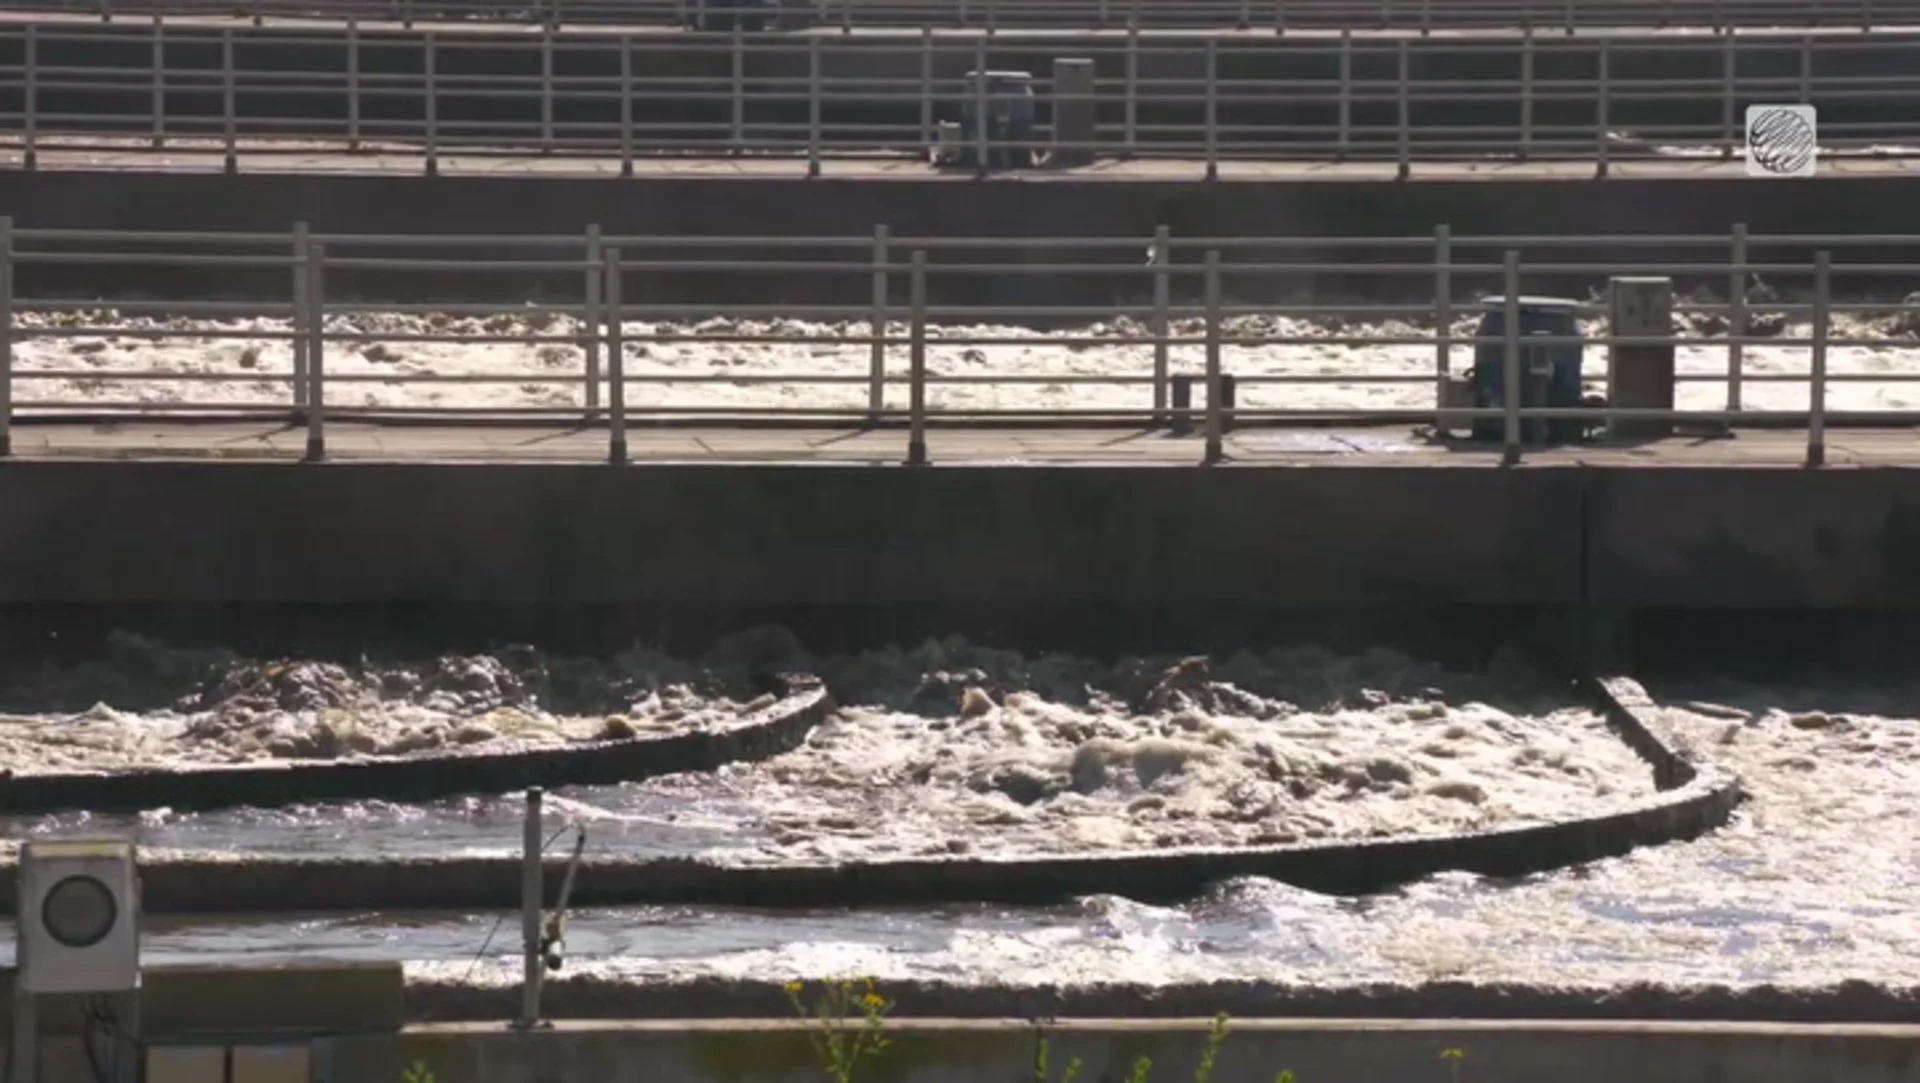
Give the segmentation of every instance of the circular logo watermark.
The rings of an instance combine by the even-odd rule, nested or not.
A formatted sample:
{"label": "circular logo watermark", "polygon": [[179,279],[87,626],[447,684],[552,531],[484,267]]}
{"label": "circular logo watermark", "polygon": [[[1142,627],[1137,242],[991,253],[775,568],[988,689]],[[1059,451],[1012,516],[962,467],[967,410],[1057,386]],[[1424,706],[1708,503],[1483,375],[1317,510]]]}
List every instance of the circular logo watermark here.
{"label": "circular logo watermark", "polygon": [[1752,105],[1746,111],[1746,159],[1749,176],[1805,177],[1814,175],[1817,167],[1818,148],[1816,111],[1812,105]]}

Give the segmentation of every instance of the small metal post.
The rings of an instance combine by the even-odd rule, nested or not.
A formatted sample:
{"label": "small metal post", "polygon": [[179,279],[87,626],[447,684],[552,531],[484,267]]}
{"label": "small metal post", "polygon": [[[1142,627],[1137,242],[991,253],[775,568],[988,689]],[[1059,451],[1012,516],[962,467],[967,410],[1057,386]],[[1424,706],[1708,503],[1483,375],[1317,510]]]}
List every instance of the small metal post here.
{"label": "small metal post", "polygon": [[349,19],[346,28],[346,87],[348,122],[348,150],[356,152],[359,148],[362,104],[360,70],[361,61],[359,37],[356,20]]}
{"label": "small metal post", "polygon": [[1432,0],[1420,0],[1420,8],[1419,29],[1421,38],[1426,38],[1431,35],[1432,27]]}
{"label": "small metal post", "polygon": [[38,1048],[38,1000],[36,995],[23,988],[17,961],[12,992],[12,1024],[10,1045],[10,1083],[38,1083],[40,1074]]}
{"label": "small metal post", "polygon": [[584,356],[584,402],[587,420],[591,421],[598,415],[601,374],[601,338],[604,325],[602,298],[603,272],[602,234],[599,224],[589,224],[586,229],[585,244],[584,300],[582,345]]}
{"label": "small metal post", "polygon": [[1205,93],[1205,178],[1210,181],[1218,178],[1218,44],[1216,39],[1209,37],[1206,42]]}
{"label": "small metal post", "polygon": [[[0,217],[0,458],[11,455],[14,278],[13,221],[11,217]],[[21,997],[17,993],[14,1006],[16,1012],[20,1011]]]}
{"label": "small metal post", "polygon": [[631,177],[634,169],[633,154],[633,101],[632,38],[624,34],[619,41],[620,65],[620,176]]}
{"label": "small metal post", "polygon": [[910,371],[909,436],[907,466],[925,466],[928,462],[926,435],[926,258],[924,250],[915,249],[911,255],[909,302],[910,339],[909,344]]}
{"label": "small metal post", "polygon": [[307,362],[309,383],[307,407],[307,434],[306,461],[319,462],[325,459],[324,405],[324,311],[324,245],[309,242],[308,249],[306,332],[308,336]]}
{"label": "small metal post", "polygon": [[1520,133],[1517,153],[1519,161],[1528,161],[1532,151],[1535,92],[1535,41],[1532,27],[1530,23],[1523,27],[1521,56]]}
{"label": "small metal post", "polygon": [[624,465],[628,460],[625,393],[621,254],[617,247],[606,249],[604,256],[606,271],[603,300],[607,322],[607,359],[609,415],[609,462],[614,465]]}
{"label": "small metal post", "polygon": [[1504,265],[1503,390],[1504,423],[1502,464],[1506,466],[1517,465],[1521,458],[1522,434],[1520,414],[1523,382],[1521,370],[1519,284],[1519,253],[1515,250],[1506,250]]}
{"label": "small metal post", "polygon": [[1139,27],[1136,22],[1128,28],[1125,58],[1123,130],[1123,158],[1132,159],[1137,154],[1138,134],[1139,79],[1140,60],[1139,37]]}
{"label": "small metal post", "polygon": [[542,790],[534,786],[527,791],[525,817],[523,825],[522,902],[523,968],[522,1008],[514,1028],[524,1030],[537,1029],[541,1024],[541,990],[544,974],[544,963],[540,949],[543,894],[543,840]]}
{"label": "small metal post", "polygon": [[1602,37],[1599,42],[1596,62],[1597,66],[1596,113],[1596,177],[1605,178],[1609,171],[1610,125],[1610,43],[1608,38]]}
{"label": "small metal post", "polygon": [[1437,342],[1436,347],[1436,407],[1443,410],[1446,406],[1451,379],[1451,326],[1453,321],[1451,299],[1451,234],[1449,224],[1438,224],[1434,232],[1435,254],[1435,326]]}
{"label": "small metal post", "polygon": [[920,120],[921,146],[931,148],[935,141],[934,101],[935,97],[935,71],[932,29],[930,25],[921,28],[920,69]]}
{"label": "small metal post", "polygon": [[541,79],[540,88],[541,154],[551,154],[554,149],[554,31],[550,26],[542,32],[540,45]]}
{"label": "small metal post", "polygon": [[971,89],[975,102],[975,133],[976,177],[985,177],[990,164],[990,148],[989,139],[990,119],[987,69],[988,59],[985,43],[985,36],[976,37],[974,75],[974,85]]}
{"label": "small metal post", "polygon": [[1738,223],[1733,226],[1731,259],[1732,265],[1729,281],[1727,410],[1737,413],[1743,409],[1744,347],[1742,340],[1746,334],[1748,323],[1746,307],[1748,244],[1748,231],[1746,223]]}
{"label": "small metal post", "polygon": [[1830,252],[1823,250],[1816,253],[1814,306],[1810,358],[1810,405],[1808,427],[1807,467],[1818,468],[1825,464],[1825,423],[1827,384],[1827,361],[1830,309]]}
{"label": "small metal post", "polygon": [[151,26],[152,108],[152,146],[157,149],[164,147],[166,130],[165,50],[164,39],[164,28],[161,16],[157,13],[152,16]]}
{"label": "small metal post", "polygon": [[[1240,0],[1238,15],[1236,23],[1236,28],[1242,31],[1248,30],[1251,26],[1252,12],[1252,0]],[[1104,2],[1102,8],[1104,15]]]}
{"label": "small metal post", "polygon": [[1156,424],[1164,424],[1167,401],[1171,346],[1168,339],[1170,333],[1171,263],[1170,227],[1162,225],[1156,227],[1151,247],[1153,308],[1148,326],[1153,337],[1153,404]]}
{"label": "small metal post", "polygon": [[24,27],[23,60],[23,121],[24,127],[22,165],[23,169],[30,170],[37,168],[38,90],[38,69],[37,24],[30,22]]}
{"label": "small metal post", "polygon": [[744,30],[741,19],[735,18],[731,42],[731,81],[730,85],[731,135],[730,153],[737,156],[745,151],[745,57]]}
{"label": "small metal post", "polygon": [[1339,55],[1338,114],[1338,138],[1336,152],[1336,161],[1345,161],[1349,151],[1351,132],[1353,52],[1351,28],[1343,28],[1341,32]]}
{"label": "small metal post", "polygon": [[1811,104],[1813,53],[1813,43],[1810,35],[1802,35],[1800,45],[1800,104]]}
{"label": "small metal post", "polygon": [[1286,29],[1286,6],[1287,0],[1275,0],[1274,17],[1273,25],[1276,36],[1284,36]]}
{"label": "small metal post", "polygon": [[1205,255],[1205,374],[1207,397],[1205,421],[1205,447],[1203,465],[1215,465],[1223,461],[1223,413],[1221,369],[1221,339],[1222,335],[1220,267],[1219,250],[1209,249]]}
{"label": "small metal post", "polygon": [[1732,158],[1735,149],[1736,131],[1735,124],[1737,61],[1736,37],[1730,27],[1722,37],[1722,83],[1721,106],[1722,117],[1721,158],[1725,160]]}
{"label": "small metal post", "polygon": [[816,36],[809,36],[808,98],[809,122],[807,176],[816,179],[821,173],[821,137],[822,96],[821,51],[820,39]]}
{"label": "small metal post", "polygon": [[1398,149],[1397,177],[1403,181],[1409,178],[1411,160],[1409,42],[1403,38],[1398,43],[1397,56]]}
{"label": "small metal post", "polygon": [[885,406],[885,392],[887,349],[885,340],[887,327],[889,275],[887,268],[889,241],[889,227],[883,223],[874,227],[873,244],[872,300],[871,333],[874,339],[871,345],[869,380],[869,422],[878,424]]}
{"label": "small metal post", "polygon": [[306,407],[310,393],[308,355],[310,329],[308,325],[310,284],[308,278],[310,267],[310,239],[308,223],[296,222],[293,231],[293,309],[291,345],[292,371],[292,402],[297,413]]}
{"label": "small metal post", "polygon": [[233,30],[224,28],[221,35],[222,58],[222,117],[224,137],[224,171],[229,175],[237,173],[236,130],[237,126],[236,79]]}
{"label": "small metal post", "polygon": [[438,176],[436,54],[435,34],[428,32],[423,39],[425,146],[425,174],[430,177]]}

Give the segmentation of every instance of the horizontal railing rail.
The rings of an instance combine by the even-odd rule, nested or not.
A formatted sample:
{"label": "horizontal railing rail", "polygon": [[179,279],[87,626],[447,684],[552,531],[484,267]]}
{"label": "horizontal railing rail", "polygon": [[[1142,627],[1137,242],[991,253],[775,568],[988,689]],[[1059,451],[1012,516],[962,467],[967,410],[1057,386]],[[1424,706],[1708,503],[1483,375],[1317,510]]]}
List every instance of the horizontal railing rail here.
{"label": "horizontal railing rail", "polygon": [[[538,154],[613,159],[630,175],[637,159],[692,156],[800,160],[815,175],[826,161],[942,157],[963,169],[1147,158],[1195,161],[1209,177],[1228,161],[1311,160],[1395,163],[1403,176],[1424,162],[1565,161],[1588,163],[1602,176],[1615,161],[1730,159],[1743,154],[1748,106],[1804,103],[1818,109],[1821,155],[1888,157],[1920,152],[1920,35],[1892,40],[1820,37],[1750,40],[1731,35],[1645,46],[1639,64],[1615,65],[1609,40],[1522,35],[1506,41],[1362,40],[1350,36],[1307,44],[1158,40],[1131,32],[1060,57],[1056,46],[920,35],[909,49],[881,41],[736,35],[685,45],[685,58],[667,70],[637,54],[636,37],[585,38],[549,33],[479,46],[433,31],[395,37],[316,31],[266,36],[155,23],[105,52],[86,27],[0,26],[0,133],[30,169],[47,153],[207,153],[235,171],[242,156],[393,152],[415,155],[430,174],[444,161]],[[1031,75],[1032,125],[995,131],[963,120],[1002,107],[967,70],[1024,70]],[[1054,78],[1054,63],[1091,60],[1095,77],[1078,88]]]}
{"label": "horizontal railing rail", "polygon": [[[1805,426],[1809,464],[1823,463],[1829,427],[1919,422],[1920,298],[1875,299],[1875,289],[1920,277],[1920,235],[1801,236],[1747,233],[1662,237],[1454,236],[1446,225],[1422,237],[1180,238],[1164,227],[1142,238],[915,238],[877,228],[871,237],[699,237],[622,235],[453,237],[351,234],[68,231],[22,228],[0,218],[0,453],[15,422],[71,417],[261,416],[306,424],[309,458],[325,458],[328,420],[502,419],[607,427],[609,459],[624,463],[628,426],[678,421],[904,425],[907,463],[926,462],[928,427],[964,421],[1038,425],[1117,423],[1199,432],[1201,462],[1220,462],[1234,426],[1322,422],[1419,422],[1450,430],[1493,419],[1504,462],[1519,462],[1540,421],[1611,427],[1652,418],[1689,426]],[[21,278],[79,274],[136,261],[160,267],[243,267],[286,283],[279,299],[182,301],[84,296],[72,287],[20,289]],[[358,273],[441,276],[497,275],[570,282],[569,296],[542,304],[385,304],[331,295],[329,282]],[[764,273],[771,267],[850,279],[867,297],[863,304],[676,303],[652,299],[648,285],[664,276]],[[1065,275],[1112,278],[1126,286],[1125,300],[1099,305],[946,299],[955,282],[1012,284]],[[1272,274],[1420,283],[1426,303],[1257,299]],[[1671,318],[1621,328],[1597,291],[1619,277],[1695,282],[1671,298]],[[1671,404],[1622,401],[1617,365],[1644,362],[1646,350],[1667,351]],[[1517,299],[1544,281],[1587,283],[1549,322],[1525,328]],[[1539,363],[1582,383],[1581,403],[1534,398],[1521,384]],[[1644,254],[1634,259],[1592,258],[1612,245]]]}
{"label": "horizontal railing rail", "polygon": [[1098,30],[1132,26],[1159,29],[1300,29],[1381,28],[1430,30],[1535,27],[1759,27],[1798,26],[1859,28],[1920,23],[1920,7],[1911,0],[1822,0],[1816,4],[1783,0],[791,0],[756,3],[737,0],[226,0],[9,0],[0,11],[18,13],[80,13],[105,19],[169,16],[389,20],[407,25],[436,21],[565,25],[632,25],[697,29],[764,28],[909,28]]}

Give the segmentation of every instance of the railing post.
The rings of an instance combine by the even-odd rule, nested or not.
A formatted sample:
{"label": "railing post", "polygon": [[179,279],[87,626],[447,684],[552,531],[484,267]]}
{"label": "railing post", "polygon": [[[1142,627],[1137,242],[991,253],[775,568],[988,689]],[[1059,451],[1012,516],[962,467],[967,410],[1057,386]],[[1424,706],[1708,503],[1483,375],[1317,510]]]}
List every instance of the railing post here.
{"label": "railing post", "polygon": [[307,253],[308,258],[305,329],[308,337],[307,362],[309,385],[307,407],[306,461],[321,462],[326,456],[324,422],[324,359],[325,315],[324,245],[309,242]]}
{"label": "railing post", "polygon": [[1343,28],[1340,37],[1338,80],[1338,123],[1336,161],[1345,161],[1349,152],[1351,133],[1353,52],[1352,47],[1352,33],[1350,28]]}
{"label": "railing post", "polygon": [[233,30],[224,27],[221,38],[222,62],[222,118],[224,138],[224,171],[229,175],[237,173],[237,123],[236,78]]}
{"label": "railing post", "polygon": [[869,379],[869,422],[878,425],[884,412],[887,355],[886,336],[887,329],[889,276],[887,265],[889,257],[889,227],[878,223],[874,229],[872,257],[873,261],[871,333],[874,340],[871,345]]}
{"label": "railing post", "polygon": [[625,465],[628,460],[624,364],[624,320],[623,315],[621,253],[618,247],[608,247],[604,253],[605,277],[603,292],[607,332],[607,367],[609,415],[609,461],[611,465]]}
{"label": "railing post", "polygon": [[1434,233],[1435,255],[1435,325],[1437,342],[1436,347],[1436,409],[1444,410],[1448,402],[1451,379],[1451,327],[1453,321],[1451,299],[1451,234],[1449,224],[1436,225]]}
{"label": "railing post", "polygon": [[1224,460],[1223,439],[1223,413],[1221,367],[1221,341],[1222,333],[1220,266],[1219,250],[1211,249],[1205,253],[1205,373],[1207,396],[1205,423],[1205,445],[1203,465],[1215,465]]}
{"label": "railing post", "polygon": [[437,120],[437,84],[436,71],[437,65],[435,35],[429,31],[423,39],[424,102],[425,138],[425,174],[430,177],[438,175]]}
{"label": "railing post", "polygon": [[1535,96],[1535,75],[1536,63],[1535,40],[1532,26],[1530,22],[1523,27],[1521,49],[1520,127],[1517,155],[1520,161],[1528,161],[1532,151]]}
{"label": "railing post", "polygon": [[550,25],[543,29],[540,44],[541,78],[540,89],[541,154],[551,154],[554,149],[554,30]]}
{"label": "railing post", "polygon": [[909,352],[910,364],[909,434],[907,466],[923,466],[928,464],[928,452],[926,440],[926,255],[924,250],[915,249],[911,255],[909,296],[910,312],[909,320],[910,330]]}
{"label": "railing post", "polygon": [[632,105],[633,99],[632,38],[623,34],[619,40],[620,64],[620,175],[627,178],[633,176],[633,122]]}
{"label": "railing post", "polygon": [[808,73],[808,99],[809,123],[807,177],[816,179],[821,173],[821,136],[822,96],[821,45],[818,36],[809,36]]}
{"label": "railing post", "polygon": [[597,224],[589,224],[586,229],[585,242],[584,303],[582,344],[584,356],[584,395],[585,417],[590,422],[599,414],[601,369],[601,338],[604,327],[602,288],[604,278],[601,227]]}
{"label": "railing post", "polygon": [[23,143],[22,166],[25,170],[37,169],[38,89],[38,69],[37,24],[30,22],[24,27],[23,58]]}
{"label": "railing post", "polygon": [[1138,142],[1139,69],[1140,61],[1139,41],[1140,27],[1135,23],[1128,27],[1125,61],[1123,123],[1123,157],[1130,160],[1137,154]]}
{"label": "railing post", "polygon": [[293,229],[293,308],[291,350],[292,372],[292,402],[297,414],[307,406],[310,391],[308,354],[310,329],[308,325],[310,284],[310,239],[308,223],[296,222]]}
{"label": "railing post", "polygon": [[1735,145],[1735,124],[1737,60],[1736,38],[1730,27],[1722,36],[1722,82],[1721,111],[1722,115],[1721,158],[1726,161],[1733,156]]}
{"label": "railing post", "polygon": [[1596,177],[1605,178],[1609,173],[1610,127],[1610,40],[1603,36],[1599,41],[1596,61],[1597,67],[1596,108]]}
{"label": "railing post", "polygon": [[933,148],[935,140],[934,102],[935,98],[935,65],[932,26],[926,25],[921,28],[920,69],[920,111],[921,147]]}
{"label": "railing post", "polygon": [[1827,356],[1830,321],[1830,252],[1823,250],[1816,253],[1814,305],[1810,357],[1810,404],[1808,429],[1807,467],[1818,468],[1825,464],[1825,424],[1827,381]]}
{"label": "railing post", "polygon": [[1411,162],[1409,42],[1402,38],[1398,43],[1397,54],[1398,151],[1397,177],[1402,180],[1409,179]]}
{"label": "railing post", "polygon": [[1169,226],[1161,225],[1156,227],[1150,252],[1152,263],[1152,309],[1149,326],[1153,339],[1153,406],[1156,425],[1165,425],[1166,418],[1170,362],[1170,278],[1171,246]]}
{"label": "railing post", "polygon": [[737,156],[745,151],[745,54],[744,31],[741,19],[736,17],[733,22],[730,59],[731,63],[730,104],[731,134],[730,153]]}
{"label": "railing post", "polygon": [[984,36],[976,37],[973,85],[968,91],[974,95],[975,107],[975,130],[974,137],[976,161],[976,177],[986,177],[990,166],[989,117],[990,102],[987,72],[988,58]]}
{"label": "railing post", "polygon": [[165,146],[166,110],[164,26],[161,16],[156,12],[151,20],[152,112],[152,145],[156,150]]}
{"label": "railing post", "polygon": [[346,28],[346,88],[348,123],[348,151],[359,150],[362,104],[361,100],[360,57],[360,44],[356,20],[349,19]]}
{"label": "railing post", "polygon": [[1215,38],[1209,37],[1206,42],[1205,68],[1205,178],[1210,181],[1218,178],[1218,100],[1219,96],[1218,57],[1218,44]]}
{"label": "railing post", "polygon": [[1507,249],[1504,260],[1503,391],[1504,425],[1502,463],[1506,466],[1517,465],[1521,460],[1522,434],[1520,413],[1522,400],[1523,376],[1521,372],[1519,285],[1519,252]]}
{"label": "railing post", "polygon": [[1745,223],[1736,223],[1733,228],[1729,284],[1727,409],[1731,412],[1742,411],[1744,368],[1744,338],[1748,324],[1746,305],[1748,246],[1748,231]]}
{"label": "railing post", "polygon": [[1802,35],[1800,42],[1800,94],[1799,99],[1801,104],[1811,104],[1813,47],[1812,35]]}
{"label": "railing post", "polygon": [[1276,36],[1284,36],[1286,29],[1286,8],[1287,0],[1275,0],[1273,29]]}
{"label": "railing post", "polygon": [[0,217],[0,457],[10,456],[11,448],[14,282],[13,221],[12,217]]}

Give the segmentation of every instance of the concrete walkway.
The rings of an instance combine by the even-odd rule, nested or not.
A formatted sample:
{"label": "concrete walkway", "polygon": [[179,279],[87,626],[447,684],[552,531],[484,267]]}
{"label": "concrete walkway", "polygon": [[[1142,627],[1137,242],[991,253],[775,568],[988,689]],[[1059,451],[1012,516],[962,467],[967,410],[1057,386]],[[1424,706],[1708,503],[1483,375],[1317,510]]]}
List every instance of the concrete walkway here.
{"label": "concrete walkway", "polygon": [[[132,421],[88,424],[33,424],[14,428],[15,459],[300,461],[306,448],[306,428],[278,422],[162,423]],[[608,434],[604,428],[465,425],[412,425],[331,422],[326,429],[328,459],[338,462],[379,461],[596,463],[608,461]],[[693,428],[631,428],[628,458],[637,463],[719,464],[760,463],[885,465],[904,462],[908,441],[905,430]],[[935,465],[1195,466],[1200,463],[1205,445],[1199,437],[1171,437],[1161,431],[1110,429],[943,430],[928,434],[929,456]],[[1364,466],[1495,467],[1501,460],[1497,446],[1432,442],[1404,426],[1358,429],[1252,428],[1226,436],[1229,466]],[[1649,443],[1530,449],[1524,460],[1528,465],[1801,467],[1806,460],[1806,434],[1800,431],[1748,430],[1729,436],[1685,436]],[[1837,430],[1828,432],[1827,461],[1832,466],[1920,466],[1920,430]]]}
{"label": "concrete walkway", "polygon": [[[220,173],[225,165],[224,148],[216,141],[196,140],[155,148],[146,140],[107,136],[85,139],[45,137],[36,146],[36,168],[49,171],[125,171],[179,173]],[[421,175],[427,160],[417,147],[370,144],[355,152],[338,142],[254,140],[238,145],[236,168],[242,174]],[[616,151],[593,156],[539,154],[520,147],[440,155],[437,170],[446,176],[519,175],[547,178],[620,178],[622,166]],[[658,157],[633,159],[633,177],[640,179],[790,179],[807,176],[808,163],[803,153],[784,157]],[[1218,181],[1232,183],[1395,181],[1398,176],[1395,161],[1222,161],[1218,163]],[[1203,180],[1207,168],[1199,160],[1148,159],[1127,161],[1109,160],[1075,169],[1037,169],[991,174],[995,183],[1110,182],[1158,183]],[[1407,179],[1414,182],[1594,180],[1596,161],[1595,160],[1414,162]],[[971,169],[938,168],[907,156],[822,160],[821,178],[979,183]],[[1743,159],[1710,156],[1610,161],[1608,176],[1624,180],[1721,180],[1746,177]],[[1920,154],[1910,157],[1857,157],[1824,160],[1819,169],[1828,178],[1920,177]],[[0,168],[22,169],[24,154],[16,134],[0,147]]]}

